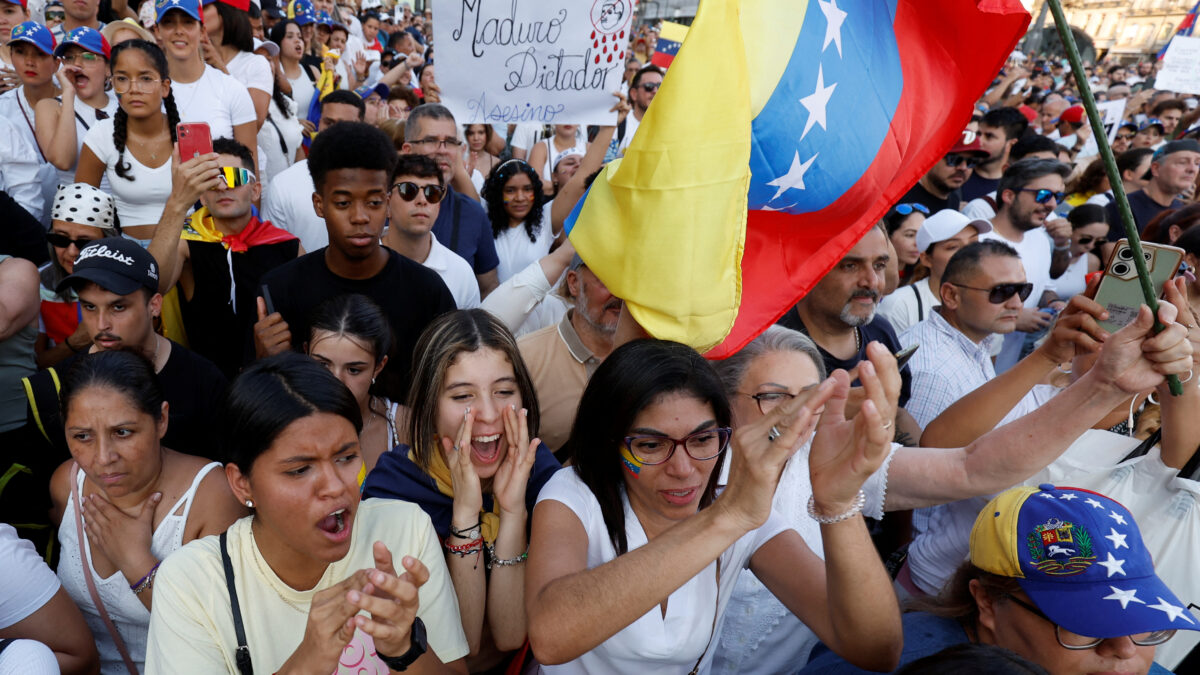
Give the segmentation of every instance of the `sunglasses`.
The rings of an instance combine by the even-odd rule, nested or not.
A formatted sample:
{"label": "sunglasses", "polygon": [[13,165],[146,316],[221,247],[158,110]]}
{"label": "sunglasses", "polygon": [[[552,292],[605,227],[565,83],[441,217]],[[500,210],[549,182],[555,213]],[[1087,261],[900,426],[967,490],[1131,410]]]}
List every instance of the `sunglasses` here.
{"label": "sunglasses", "polygon": [[81,250],[95,240],[88,238],[84,238],[72,239],[66,235],[50,232],[45,235],[46,241],[56,248],[67,249],[73,244],[77,247],[76,248]]}
{"label": "sunglasses", "polygon": [[50,21],[56,20],[61,21],[65,20],[65,12],[45,12],[45,20]]}
{"label": "sunglasses", "polygon": [[967,289],[988,292],[988,299],[991,304],[1002,304],[1015,295],[1019,296],[1021,301],[1025,301],[1031,294],[1033,289],[1033,283],[1009,283],[999,284],[987,289],[968,286],[951,282],[955,286]]}
{"label": "sunglasses", "polygon": [[446,193],[446,188],[439,185],[432,184],[420,186],[412,182],[406,182],[395,183],[392,188],[404,201],[409,202],[414,201],[419,193],[423,192],[426,200],[431,204],[437,204],[442,200]]}
{"label": "sunglasses", "polygon": [[1061,203],[1066,197],[1066,192],[1057,192],[1047,189],[1020,188],[1020,191],[1034,193],[1034,198],[1037,203],[1042,204],[1046,204],[1053,197],[1056,203]]}
{"label": "sunglasses", "polygon": [[1131,141],[1136,134],[1117,134],[1116,139],[1117,140]]}
{"label": "sunglasses", "polygon": [[955,167],[965,163],[966,167],[970,169],[975,167],[981,163],[982,159],[978,157],[952,153],[945,155],[944,160],[948,166]]}
{"label": "sunglasses", "polygon": [[1078,245],[1086,245],[1090,244],[1098,238],[1086,235],[1080,237],[1077,242]]}
{"label": "sunglasses", "polygon": [[931,212],[925,205],[918,203],[906,203],[897,205],[894,208],[895,212],[904,216],[910,215],[914,210],[928,216]]}
{"label": "sunglasses", "polygon": [[220,167],[221,174],[229,188],[232,189],[255,182],[255,175],[250,171],[241,167],[229,167]]}
{"label": "sunglasses", "polygon": [[640,83],[640,88],[647,92],[653,92],[657,91],[660,87],[662,83]]}

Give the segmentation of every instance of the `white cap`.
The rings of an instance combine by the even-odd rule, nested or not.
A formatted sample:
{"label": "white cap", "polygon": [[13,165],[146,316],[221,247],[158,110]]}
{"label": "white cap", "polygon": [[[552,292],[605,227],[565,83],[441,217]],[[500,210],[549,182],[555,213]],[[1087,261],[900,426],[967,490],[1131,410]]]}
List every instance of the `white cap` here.
{"label": "white cap", "polygon": [[943,209],[926,218],[916,235],[916,245],[919,252],[927,252],[932,244],[947,240],[956,235],[968,226],[974,226],[980,235],[992,231],[992,225],[986,220],[978,219],[973,221],[957,210],[951,209]]}
{"label": "white cap", "polygon": [[279,47],[274,41],[264,41],[257,38],[253,38],[253,51],[257,52],[258,49],[265,48],[268,54],[272,56],[277,56],[279,53]]}

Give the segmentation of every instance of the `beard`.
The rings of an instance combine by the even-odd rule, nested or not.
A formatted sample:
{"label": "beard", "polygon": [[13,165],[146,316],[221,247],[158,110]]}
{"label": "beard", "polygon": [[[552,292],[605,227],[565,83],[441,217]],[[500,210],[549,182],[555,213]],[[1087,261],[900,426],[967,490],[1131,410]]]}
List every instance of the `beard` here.
{"label": "beard", "polygon": [[[879,299],[879,295],[876,291],[855,292],[851,297],[851,301],[846,303],[842,309],[839,317],[842,322],[851,327],[860,327],[872,322],[875,316]],[[869,297],[875,302],[871,307],[870,311],[865,317],[854,313],[854,305],[853,300],[860,297]]]}

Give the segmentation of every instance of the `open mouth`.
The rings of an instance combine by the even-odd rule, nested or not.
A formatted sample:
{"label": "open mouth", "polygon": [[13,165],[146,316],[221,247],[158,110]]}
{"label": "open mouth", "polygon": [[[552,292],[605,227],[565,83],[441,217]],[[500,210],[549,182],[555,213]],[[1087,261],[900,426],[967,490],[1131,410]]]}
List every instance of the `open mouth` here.
{"label": "open mouth", "polygon": [[498,459],[500,452],[500,444],[501,434],[497,434],[478,436],[473,436],[471,443],[473,457],[477,463],[484,464],[489,464],[494,462]]}
{"label": "open mouth", "polygon": [[328,515],[318,523],[318,528],[328,536],[336,541],[343,539],[348,533],[349,529],[347,525],[347,509],[343,508]]}
{"label": "open mouth", "polygon": [[659,492],[667,502],[674,504],[679,505],[684,505],[692,502],[697,492],[697,488],[692,488],[673,490],[660,490]]}

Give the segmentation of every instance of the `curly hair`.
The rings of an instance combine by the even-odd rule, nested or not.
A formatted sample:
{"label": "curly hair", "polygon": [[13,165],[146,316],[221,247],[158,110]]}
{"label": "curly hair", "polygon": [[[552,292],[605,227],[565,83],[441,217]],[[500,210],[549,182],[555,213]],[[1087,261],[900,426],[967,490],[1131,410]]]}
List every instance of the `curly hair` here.
{"label": "curly hair", "polygon": [[541,228],[542,215],[546,199],[538,173],[527,162],[517,159],[511,159],[496,166],[490,173],[483,187],[482,195],[492,227],[493,237],[496,238],[509,229],[509,215],[505,206],[503,191],[509,180],[519,173],[523,173],[529,177],[534,191],[534,205],[524,220],[523,226],[531,242],[536,242]]}
{"label": "curly hair", "polygon": [[[164,53],[156,44],[138,39],[123,42],[112,48],[110,66],[115,70],[120,55],[129,50],[134,49],[142,51],[163,80],[169,80],[168,64]],[[134,177],[127,175],[132,166],[123,158],[126,147],[128,115],[124,107],[119,107],[113,118],[113,141],[118,154],[114,169],[117,176],[133,182]],[[167,124],[172,144],[176,142],[176,128],[180,120],[173,93],[169,91],[162,101],[167,114]]]}

